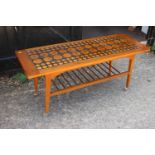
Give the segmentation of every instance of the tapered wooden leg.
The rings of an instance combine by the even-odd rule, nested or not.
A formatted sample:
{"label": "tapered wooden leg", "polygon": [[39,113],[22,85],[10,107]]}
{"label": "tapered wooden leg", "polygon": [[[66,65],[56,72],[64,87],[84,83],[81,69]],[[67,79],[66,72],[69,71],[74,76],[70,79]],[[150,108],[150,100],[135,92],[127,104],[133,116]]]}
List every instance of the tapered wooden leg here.
{"label": "tapered wooden leg", "polygon": [[38,78],[34,78],[34,88],[35,90],[34,95],[38,95]]}
{"label": "tapered wooden leg", "polygon": [[129,87],[131,79],[131,76],[134,64],[135,56],[134,56],[130,58],[129,59],[128,72],[129,72],[127,76],[126,85],[126,89]]}
{"label": "tapered wooden leg", "polygon": [[109,75],[111,75],[112,65],[112,61],[109,61]]}
{"label": "tapered wooden leg", "polygon": [[46,113],[49,112],[50,99],[51,85],[51,80],[50,76],[46,76],[45,79],[45,111]]}

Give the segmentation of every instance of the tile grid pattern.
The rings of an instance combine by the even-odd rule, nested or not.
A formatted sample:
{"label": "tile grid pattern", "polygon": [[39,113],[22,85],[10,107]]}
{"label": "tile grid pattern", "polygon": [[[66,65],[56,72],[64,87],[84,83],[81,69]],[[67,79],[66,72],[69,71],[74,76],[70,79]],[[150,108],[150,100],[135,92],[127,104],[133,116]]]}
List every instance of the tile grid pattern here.
{"label": "tile grid pattern", "polygon": [[106,36],[95,39],[79,41],[77,42],[67,43],[60,45],[54,45],[46,47],[43,47],[35,49],[27,49],[26,52],[32,61],[35,66],[37,70],[43,69],[50,68],[54,66],[58,66],[74,62],[78,62],[84,60],[108,55],[121,53],[136,49],[138,49],[138,48],[135,44],[129,43],[127,39],[126,39],[122,36],[112,36],[114,37],[109,36]]}

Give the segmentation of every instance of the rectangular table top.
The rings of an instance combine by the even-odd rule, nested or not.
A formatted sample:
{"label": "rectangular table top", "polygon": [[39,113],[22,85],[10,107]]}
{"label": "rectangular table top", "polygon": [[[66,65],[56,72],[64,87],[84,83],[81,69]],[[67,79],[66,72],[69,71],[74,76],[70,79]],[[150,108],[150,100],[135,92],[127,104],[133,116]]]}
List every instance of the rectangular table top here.
{"label": "rectangular table top", "polygon": [[28,79],[30,79],[48,74],[55,74],[75,69],[86,66],[104,62],[105,61],[107,61],[127,56],[138,54],[149,51],[149,47],[143,45],[139,42],[129,36],[125,34],[113,34],[115,35],[111,35],[98,37],[76,41],[62,43],[32,48],[20,50],[16,52],[17,57],[19,60],[23,68]]}

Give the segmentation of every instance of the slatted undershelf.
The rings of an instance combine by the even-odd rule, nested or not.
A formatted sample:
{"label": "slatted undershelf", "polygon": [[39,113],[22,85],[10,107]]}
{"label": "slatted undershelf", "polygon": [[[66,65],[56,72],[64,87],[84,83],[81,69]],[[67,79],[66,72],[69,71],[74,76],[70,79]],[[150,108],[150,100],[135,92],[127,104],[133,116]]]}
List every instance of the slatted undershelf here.
{"label": "slatted undershelf", "polygon": [[82,68],[72,71],[66,72],[56,77],[54,81],[53,80],[52,91],[51,96],[53,96],[61,94],[77,89],[85,87],[98,83],[110,80],[115,77],[117,77],[127,75],[128,72],[121,72],[113,66],[111,68],[111,73],[109,70],[109,63],[105,62],[106,63],[103,63],[87,67]]}

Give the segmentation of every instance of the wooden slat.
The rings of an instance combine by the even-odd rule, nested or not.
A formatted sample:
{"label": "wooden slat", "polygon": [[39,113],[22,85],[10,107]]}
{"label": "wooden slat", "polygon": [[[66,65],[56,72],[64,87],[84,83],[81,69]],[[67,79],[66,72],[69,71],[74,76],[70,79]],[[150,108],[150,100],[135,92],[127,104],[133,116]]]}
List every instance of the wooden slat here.
{"label": "wooden slat", "polygon": [[86,87],[99,83],[110,80],[114,78],[115,78],[127,75],[129,72],[127,71],[128,72],[123,72],[119,74],[110,76],[111,77],[104,77],[106,78],[96,80],[82,84],[74,86],[61,90],[55,91],[57,92],[53,92],[49,95],[53,96],[65,93],[71,91],[82,88]]}
{"label": "wooden slat", "polygon": [[96,80],[95,79],[90,73],[90,71],[89,73],[87,69],[89,68],[85,67],[85,68],[81,68],[89,75],[89,78],[90,76],[92,80]]}
{"label": "wooden slat", "polygon": [[[103,73],[104,71],[107,75],[106,78],[110,76],[109,73],[110,72],[106,72],[104,66],[100,67],[97,68],[95,64],[94,66],[83,68],[82,67],[80,71],[79,69],[74,71],[77,75],[76,75],[79,79],[81,83],[77,83],[75,79],[71,77],[70,73],[72,72],[66,72],[58,76],[58,77],[55,79],[59,81],[63,87],[63,89],[61,89],[61,90],[72,87],[73,86],[77,87],[75,86],[83,84],[85,85],[87,83],[98,80],[105,78],[105,75]],[[65,86],[67,85],[63,83],[60,79],[61,79],[63,78],[68,82],[66,82],[68,86]],[[100,75],[102,76],[96,76],[98,74],[96,72],[99,72],[99,70],[102,70],[103,72],[100,71]],[[72,79],[74,81],[74,85],[72,85],[70,80]],[[94,71],[93,72],[92,68],[96,68],[96,70]],[[87,76],[91,77],[91,80],[87,78]],[[81,78],[85,78],[85,82],[81,80],[83,79]],[[67,78],[63,75],[68,75],[68,78]],[[58,86],[56,84],[57,89],[59,90]],[[94,76],[95,76],[97,77],[95,79]],[[113,65],[112,68],[114,68]],[[89,73],[88,71],[89,69]],[[91,71],[91,75],[90,73]],[[81,74],[78,74],[79,73]]]}
{"label": "wooden slat", "polygon": [[95,70],[94,72],[91,66],[87,67],[92,71],[97,78],[101,78],[96,74]]}
{"label": "wooden slat", "polygon": [[[104,63],[101,64],[101,66],[104,66],[109,71],[109,68]],[[111,73],[115,74],[115,72],[113,70],[110,71]],[[113,69],[113,68],[112,69]],[[109,73],[108,74],[109,74]]]}
{"label": "wooden slat", "polygon": [[62,81],[61,81],[59,77],[57,79],[61,85],[63,89],[66,88],[66,87]]}
{"label": "wooden slat", "polygon": [[74,86],[76,84],[78,84],[76,80],[73,78],[71,74],[68,73],[70,72],[65,72],[72,80],[74,82]]}
{"label": "wooden slat", "polygon": [[84,81],[80,79],[80,78],[76,71],[72,70],[74,71],[72,71],[77,78],[81,83],[84,83]]}
{"label": "wooden slat", "polygon": [[68,85],[71,86],[72,86],[70,83],[70,82],[64,75],[63,73],[62,76],[65,80],[66,82],[67,80]]}
{"label": "wooden slat", "polygon": [[83,77],[84,77],[85,81],[89,81],[88,77],[79,69],[78,68],[78,72],[80,72]]}
{"label": "wooden slat", "polygon": [[97,66],[101,68],[104,73],[105,71],[107,77],[109,75],[109,71],[108,73],[101,64],[97,64]]}
{"label": "wooden slat", "polygon": [[104,77],[106,76],[98,69],[96,65],[94,66],[99,73]]}
{"label": "wooden slat", "polygon": [[[118,71],[113,65],[112,68],[112,69],[116,71],[118,73],[120,73],[119,69]],[[107,62],[105,63],[108,65],[109,65]]]}

